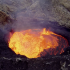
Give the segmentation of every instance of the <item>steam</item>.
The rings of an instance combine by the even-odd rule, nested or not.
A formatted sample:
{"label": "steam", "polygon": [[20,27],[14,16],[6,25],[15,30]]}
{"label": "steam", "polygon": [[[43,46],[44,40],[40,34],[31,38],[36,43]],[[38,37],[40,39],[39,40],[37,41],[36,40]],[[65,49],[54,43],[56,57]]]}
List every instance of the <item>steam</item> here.
{"label": "steam", "polygon": [[[10,30],[13,29],[15,31],[19,31],[27,29],[38,28],[42,28],[40,26],[41,22],[43,24],[45,14],[44,16],[44,13],[41,12],[39,2],[41,0],[2,0],[0,3],[3,8],[2,9],[7,12],[4,13],[7,13],[8,12],[10,16],[14,19],[15,16],[15,19],[13,23],[11,24],[10,22],[4,25],[5,26],[1,25],[0,28],[0,29],[4,34],[4,36],[8,34],[9,34]],[[13,16],[14,14],[14,18]]]}
{"label": "steam", "polygon": [[[51,27],[51,31],[61,34],[66,36],[69,34],[70,36],[70,33],[61,28],[56,21],[56,19],[54,19],[53,15],[55,14],[51,14],[52,12],[51,13],[51,8],[52,8],[50,4],[51,4],[51,0],[1,0],[0,3],[3,7],[4,5],[3,10],[8,11],[11,16],[13,19],[15,16],[15,19],[13,23],[11,23],[13,24],[9,23],[5,25],[0,27],[0,29],[4,34],[4,36],[9,33],[12,28],[14,31],[19,31],[28,29],[39,28],[47,28],[47,29]],[[7,10],[9,9],[10,11]],[[48,10],[49,8],[49,12]],[[2,34],[1,32],[0,34]],[[66,33],[67,35],[65,35]],[[50,21],[52,22],[49,22]]]}
{"label": "steam", "polygon": [[[4,5],[6,4],[6,5],[12,13],[10,13],[11,17],[13,18],[13,14],[15,16],[15,21],[12,23],[12,25],[9,26],[9,25],[6,25],[6,27],[4,26],[5,28],[4,28],[6,30],[6,28],[8,27],[9,30],[11,28],[14,29],[14,31],[20,31],[20,30],[24,30],[24,29],[31,29],[31,28],[41,28],[41,26],[39,26],[44,23],[45,20],[48,22],[48,18],[45,18],[46,16],[44,12],[42,12],[42,6],[40,4],[42,4],[42,0],[3,0],[1,3]],[[48,17],[49,15],[48,15],[49,14],[48,11],[45,12],[47,13],[47,17]],[[47,3],[48,3],[48,2]],[[48,5],[48,4],[47,4]],[[7,10],[8,10],[8,9]],[[47,24],[48,24],[48,23]]]}
{"label": "steam", "polygon": [[[32,4],[29,7],[27,7],[25,11],[22,10],[20,11],[16,14],[16,21],[14,22],[14,24],[13,24],[13,29],[15,29],[17,32],[18,30],[31,29],[31,28],[36,28],[40,26],[40,22],[44,20],[44,13],[40,12],[39,8],[41,8],[38,6],[39,5],[39,0],[36,0],[36,1],[32,1]],[[34,9],[35,8],[35,9]],[[34,10],[33,9],[34,9]]]}

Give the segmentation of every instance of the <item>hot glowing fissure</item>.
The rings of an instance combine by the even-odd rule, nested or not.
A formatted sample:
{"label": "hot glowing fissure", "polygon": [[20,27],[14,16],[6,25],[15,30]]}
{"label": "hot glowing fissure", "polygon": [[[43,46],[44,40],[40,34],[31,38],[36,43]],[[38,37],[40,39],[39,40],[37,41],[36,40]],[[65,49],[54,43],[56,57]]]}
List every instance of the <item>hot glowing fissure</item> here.
{"label": "hot glowing fissure", "polygon": [[[10,32],[10,39],[8,43],[9,43],[9,48],[10,48],[17,54],[24,55],[29,58],[35,58],[43,56],[45,56],[47,53],[48,52],[50,56],[51,55],[54,54],[55,55],[59,53],[60,55],[64,50],[63,49],[68,46],[68,43],[66,39],[60,35],[53,33],[52,31],[46,30],[46,28],[42,29],[33,29],[25,30],[18,32],[14,32],[12,35]],[[64,40],[64,41],[63,43],[59,41],[61,41],[61,39]],[[44,53],[43,54],[44,51],[45,49],[47,52]],[[58,48],[60,49],[56,50],[58,46]],[[52,53],[52,49],[54,49],[54,50]],[[67,43],[65,45],[64,42]],[[41,53],[43,53],[42,56]],[[61,50],[60,52],[58,51]],[[51,50],[49,51],[47,50]],[[63,46],[65,47],[62,47]]]}

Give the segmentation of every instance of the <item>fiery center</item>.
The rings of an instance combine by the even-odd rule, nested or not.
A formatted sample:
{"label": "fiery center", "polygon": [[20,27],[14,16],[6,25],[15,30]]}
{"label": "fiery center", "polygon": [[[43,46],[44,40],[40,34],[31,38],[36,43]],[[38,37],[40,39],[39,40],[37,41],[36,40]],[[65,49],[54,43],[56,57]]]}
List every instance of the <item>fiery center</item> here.
{"label": "fiery center", "polygon": [[[62,53],[63,52],[63,48],[61,48],[61,45],[60,43],[59,45],[59,41],[61,41],[61,37],[67,44],[67,41],[65,40],[66,39],[61,36],[54,33],[50,31],[48,31],[44,28],[43,30],[39,29],[35,29],[31,30],[32,29],[22,31],[20,32],[14,32],[13,35],[11,35],[9,43],[9,48],[10,48],[17,54],[24,55],[29,58],[35,58],[40,57],[42,52],[44,52],[45,49],[49,54],[53,55],[51,54],[53,54],[57,55],[55,54],[60,53]],[[57,53],[55,50],[53,51],[55,52],[51,53],[52,50],[48,51],[49,49],[53,49],[57,49],[58,46],[60,48],[59,50],[58,48],[58,50]],[[48,53],[43,53],[42,56],[46,55]],[[63,45],[65,47],[68,45]],[[61,49],[62,50],[59,52],[59,51]]]}

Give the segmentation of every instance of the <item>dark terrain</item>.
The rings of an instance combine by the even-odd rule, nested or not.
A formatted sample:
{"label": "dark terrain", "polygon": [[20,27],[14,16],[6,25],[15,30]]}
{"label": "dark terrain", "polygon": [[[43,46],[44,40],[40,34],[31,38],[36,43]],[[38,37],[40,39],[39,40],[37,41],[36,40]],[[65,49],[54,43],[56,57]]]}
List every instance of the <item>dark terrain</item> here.
{"label": "dark terrain", "polygon": [[[0,70],[70,70],[70,1],[68,0],[0,0]],[[55,55],[51,55],[43,57],[33,59],[29,59],[25,56],[17,55],[8,47],[8,36],[10,31],[11,33],[11,30],[16,31],[22,30],[24,29],[28,29],[32,28],[30,29],[37,28],[45,28],[50,30],[57,34],[61,35],[67,39],[69,44],[68,48],[65,48],[64,52],[61,54],[53,56]]]}
{"label": "dark terrain", "polygon": [[[66,50],[64,50],[65,52],[60,55],[55,55],[57,56],[52,55],[54,56],[49,55],[47,58],[47,56],[33,59],[29,59],[25,56],[17,55],[8,47],[8,44],[6,40],[5,39],[5,34],[2,33],[2,31],[0,31],[2,35],[0,35],[1,36],[0,43],[0,70],[44,70],[42,69],[47,70],[70,70],[70,47],[64,49]],[[56,22],[55,23],[51,22],[49,22],[47,23],[53,23],[52,25],[49,24],[48,26],[46,25],[42,25],[42,28],[46,27],[47,29],[51,26],[51,29],[49,29],[56,33],[61,35],[67,39],[70,46],[70,35],[69,37],[70,33],[70,30],[69,29],[55,24]],[[53,26],[54,23],[55,25],[57,26]]]}

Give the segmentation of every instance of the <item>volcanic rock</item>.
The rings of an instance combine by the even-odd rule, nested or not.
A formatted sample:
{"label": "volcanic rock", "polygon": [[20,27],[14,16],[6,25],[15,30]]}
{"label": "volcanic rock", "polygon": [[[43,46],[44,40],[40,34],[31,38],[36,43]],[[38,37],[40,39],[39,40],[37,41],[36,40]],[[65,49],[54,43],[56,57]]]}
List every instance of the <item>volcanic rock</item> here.
{"label": "volcanic rock", "polygon": [[18,58],[6,58],[4,57],[0,58],[0,70],[70,70],[70,55],[67,55],[63,56],[56,56],[49,58],[42,58],[32,59]]}
{"label": "volcanic rock", "polygon": [[[40,19],[41,20],[45,20],[54,22],[58,22],[60,25],[65,26],[69,28],[70,26],[70,1],[68,0],[0,0],[0,11],[6,12],[5,13],[10,15],[14,18],[16,18],[17,13],[22,12],[27,12],[32,14],[32,16],[34,16],[39,20]],[[5,19],[3,20],[4,19],[0,20],[0,21],[4,22],[2,21],[5,21]]]}
{"label": "volcanic rock", "polygon": [[[14,19],[17,20],[17,18],[16,18],[18,13],[21,13],[22,17],[23,16],[22,14],[24,13],[32,15],[32,19],[35,16],[36,19],[33,21],[41,20],[39,21],[44,20],[52,22],[51,24],[55,23],[56,24],[55,22],[58,22],[60,25],[65,26],[69,28],[70,28],[70,1],[68,0],[0,0],[0,24],[4,25],[4,24],[13,22],[10,20]],[[50,57],[46,58],[48,57],[43,58],[31,59],[27,59],[24,55],[23,57],[19,55],[16,55],[9,47],[8,49],[8,45],[4,42],[3,43],[2,39],[5,39],[3,38],[1,39],[1,38],[3,35],[0,36],[0,70],[70,70],[70,53],[69,55],[67,51],[69,50],[70,51],[68,48],[65,54],[64,52],[62,55]],[[52,27],[56,29],[53,30],[57,30],[54,32],[60,32],[59,34],[65,35],[70,40],[70,30],[68,33],[63,31],[62,32],[62,28],[60,29],[55,26],[56,25],[51,25],[56,27]],[[41,21],[42,26],[48,27],[48,25],[47,22],[43,23]],[[3,34],[2,31],[0,34]],[[29,17],[25,19],[31,18]],[[43,25],[46,24],[47,24],[47,25]],[[70,43],[70,41],[68,42]],[[36,22],[35,23],[36,25]]]}
{"label": "volcanic rock", "polygon": [[56,21],[60,23],[58,24],[68,27],[70,27],[70,0],[52,0],[52,4],[53,6],[52,10],[55,10],[53,12],[55,13],[57,20]]}
{"label": "volcanic rock", "polygon": [[1,24],[4,25],[7,23],[11,23],[12,21],[10,17],[4,13],[5,12],[0,11],[0,26]]}

